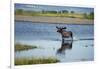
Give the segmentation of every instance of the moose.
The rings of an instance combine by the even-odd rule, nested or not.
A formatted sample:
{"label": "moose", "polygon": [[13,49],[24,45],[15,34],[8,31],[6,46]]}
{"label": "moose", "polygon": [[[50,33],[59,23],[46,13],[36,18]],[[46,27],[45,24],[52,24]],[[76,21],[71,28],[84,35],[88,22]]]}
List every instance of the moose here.
{"label": "moose", "polygon": [[[61,48],[59,48],[57,52],[60,53],[64,52],[66,49],[71,49],[72,47],[73,37],[73,33],[70,31],[66,31],[66,27],[57,27],[56,25],[57,31],[57,32],[61,34],[62,38],[62,43]],[[70,39],[70,40],[67,39],[71,38]]]}
{"label": "moose", "polygon": [[61,34],[63,43],[65,39],[71,38],[72,41],[73,39],[73,33],[70,31],[66,31],[66,27],[57,27],[56,25],[57,31],[57,32]]}

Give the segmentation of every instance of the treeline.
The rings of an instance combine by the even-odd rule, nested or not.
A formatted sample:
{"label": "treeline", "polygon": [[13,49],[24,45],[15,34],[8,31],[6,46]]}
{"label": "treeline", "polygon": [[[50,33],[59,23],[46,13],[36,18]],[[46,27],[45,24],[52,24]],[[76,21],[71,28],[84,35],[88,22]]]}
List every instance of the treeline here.
{"label": "treeline", "polygon": [[55,11],[48,11],[44,10],[40,11],[27,11],[20,9],[15,10],[15,13],[20,14],[22,14],[23,12],[27,12],[40,13],[50,13],[54,14],[61,13],[59,14],[66,13],[76,13],[74,11],[70,11],[70,12],[67,10]]}
{"label": "treeline", "polygon": [[[80,18],[90,19],[94,19],[94,12],[91,12],[87,14],[88,13],[77,13],[74,11],[63,10],[59,11],[48,11],[44,10],[40,11],[28,11],[20,9],[16,9],[15,12],[16,15],[26,15],[39,16],[39,15],[43,16],[41,15],[48,16],[46,15],[47,13],[49,17],[50,16],[52,15],[50,14],[55,14],[53,15],[52,16],[63,16],[68,17],[77,18],[80,14],[81,17]],[[79,15],[78,16],[78,14],[79,14]]]}
{"label": "treeline", "polygon": [[53,14],[62,13],[60,14],[64,13],[68,13],[70,12],[66,10],[58,11],[48,11],[42,10],[42,13],[55,13]]}
{"label": "treeline", "polygon": [[94,12],[90,12],[89,14],[85,13],[83,14],[84,18],[89,19],[94,19]]}

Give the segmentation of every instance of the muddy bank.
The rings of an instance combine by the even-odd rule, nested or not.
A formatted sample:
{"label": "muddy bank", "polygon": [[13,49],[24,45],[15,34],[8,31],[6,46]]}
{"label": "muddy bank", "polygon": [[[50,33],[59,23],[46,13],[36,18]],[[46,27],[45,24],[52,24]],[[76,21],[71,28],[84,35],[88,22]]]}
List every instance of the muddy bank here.
{"label": "muddy bank", "polygon": [[85,19],[74,18],[60,17],[49,17],[43,16],[45,17],[41,16],[28,16],[16,15],[15,18],[15,20],[23,21],[27,21],[38,22],[51,23],[60,23],[73,24],[93,24],[95,22],[93,20]]}

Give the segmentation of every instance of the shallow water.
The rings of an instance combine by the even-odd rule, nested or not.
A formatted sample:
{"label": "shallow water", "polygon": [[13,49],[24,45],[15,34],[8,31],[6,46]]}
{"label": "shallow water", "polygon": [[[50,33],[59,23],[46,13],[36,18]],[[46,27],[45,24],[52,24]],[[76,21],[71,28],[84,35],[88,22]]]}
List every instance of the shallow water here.
{"label": "shallow water", "polygon": [[[39,47],[36,49],[27,50],[25,51],[15,52],[15,58],[24,58],[41,57],[55,57],[57,58],[62,62],[79,61],[92,60],[94,59],[94,41],[93,43],[94,39],[94,26],[92,25],[81,25],[65,24],[60,24],[38,23],[27,22],[19,21],[15,21],[15,43],[18,43],[30,45],[35,45]],[[61,46],[61,36],[60,34],[55,31],[57,31],[56,26],[66,26],[68,31],[69,31],[69,30],[73,32],[74,40],[75,41],[67,41],[68,46],[63,48]]]}

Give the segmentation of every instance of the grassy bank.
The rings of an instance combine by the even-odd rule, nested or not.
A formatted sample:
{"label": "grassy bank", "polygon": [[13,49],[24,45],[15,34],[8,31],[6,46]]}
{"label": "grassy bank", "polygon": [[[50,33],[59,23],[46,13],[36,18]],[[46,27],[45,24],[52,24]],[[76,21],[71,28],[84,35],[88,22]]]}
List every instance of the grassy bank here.
{"label": "grassy bank", "polygon": [[26,45],[20,44],[15,44],[15,51],[21,51],[25,50],[34,49],[38,47],[36,46]]}
{"label": "grassy bank", "polygon": [[52,63],[56,63],[60,61],[56,58],[50,57],[47,58],[38,58],[26,59],[28,58],[15,59],[15,65],[26,65],[37,64],[41,64]]}
{"label": "grassy bank", "polygon": [[67,14],[64,13],[60,14],[59,13],[57,14],[51,13],[53,14],[49,13],[45,13],[41,14],[43,13],[34,14],[23,12],[25,13],[21,14],[16,13],[16,15],[20,15],[29,16],[41,16],[54,17],[62,17],[75,18],[84,18],[84,16],[80,14],[69,14],[71,13]]}
{"label": "grassy bank", "polygon": [[40,11],[35,12],[37,11],[25,11],[21,9],[17,9],[16,11],[15,9],[15,15],[19,15],[30,16],[45,16],[49,17],[47,16],[58,17],[62,17],[75,18],[88,19],[94,19],[94,13],[92,12],[88,13],[90,14],[84,13],[75,13],[74,11],[70,12],[65,12],[61,11],[63,12],[59,11],[61,12],[53,11],[47,11],[43,12],[45,11],[38,12]]}

